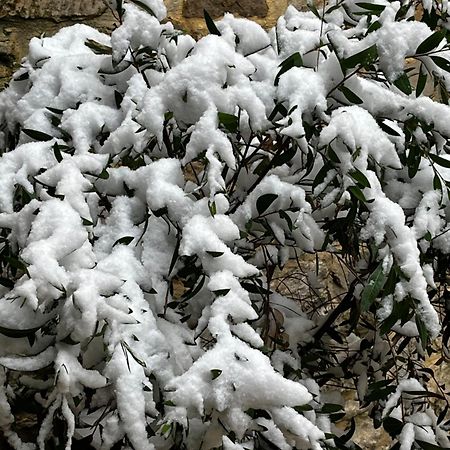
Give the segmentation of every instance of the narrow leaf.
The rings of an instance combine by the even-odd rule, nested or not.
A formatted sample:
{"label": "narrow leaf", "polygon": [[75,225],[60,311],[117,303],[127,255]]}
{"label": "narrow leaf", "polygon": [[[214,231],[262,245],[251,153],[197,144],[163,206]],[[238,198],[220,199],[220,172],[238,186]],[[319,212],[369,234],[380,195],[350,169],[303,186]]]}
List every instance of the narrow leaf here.
{"label": "narrow leaf", "polygon": [[224,296],[230,292],[230,289],[222,289],[218,290],[212,291],[216,296]]}
{"label": "narrow leaf", "polygon": [[364,203],[368,202],[364,195],[360,188],[357,186],[349,186],[347,189],[353,197]]}
{"label": "narrow leaf", "polygon": [[229,114],[222,112],[218,112],[218,117],[219,121],[228,131],[232,133],[236,133],[239,127],[239,120],[237,116],[230,114]]}
{"label": "narrow leaf", "polygon": [[438,56],[430,56],[430,57],[435,64],[442,69],[448,72],[450,72],[450,61],[442,57]]}
{"label": "narrow leaf", "polygon": [[378,15],[379,14],[385,10],[386,5],[382,5],[370,3],[363,2],[359,2],[355,4],[361,8],[362,8],[372,12]]}
{"label": "narrow leaf", "polygon": [[432,161],[440,166],[447,168],[450,168],[450,160],[440,157],[440,156],[429,153],[429,155],[428,155]]}
{"label": "narrow leaf", "polygon": [[350,103],[355,104],[359,104],[363,103],[363,100],[361,98],[348,88],[344,86],[341,86],[339,89]]}
{"label": "narrow leaf", "polygon": [[212,18],[209,14],[206,9],[203,10],[205,22],[207,26],[209,33],[215,35],[221,36],[221,34],[220,32],[216,26]]}
{"label": "narrow leaf", "polygon": [[427,79],[427,74],[425,69],[421,63],[419,70],[418,80],[417,82],[415,95],[418,97],[421,95],[425,88]]}
{"label": "narrow leaf", "polygon": [[342,60],[341,64],[344,69],[350,69],[355,67],[359,65],[364,66],[364,67],[374,62],[378,57],[378,52],[375,44],[363,50]]}
{"label": "narrow leaf", "polygon": [[428,52],[436,48],[445,36],[446,32],[445,28],[442,29],[438,31],[437,31],[432,34],[427,38],[417,47],[416,54],[423,54]]}
{"label": "narrow leaf", "polygon": [[129,244],[133,241],[134,237],[132,236],[126,236],[117,240],[113,245],[113,247],[120,244],[124,245],[128,245]]}
{"label": "narrow leaf", "polygon": [[394,81],[394,85],[400,90],[407,95],[411,94],[412,92],[412,87],[410,83],[409,79],[406,73],[404,72]]}
{"label": "narrow leaf", "polygon": [[55,157],[55,158],[58,162],[58,163],[62,161],[63,159],[59,146],[56,142],[53,146],[53,150]]}
{"label": "narrow leaf", "polygon": [[154,17],[156,17],[156,16],[152,9],[143,2],[139,0],[130,0],[130,1],[138,6],[149,14]]}
{"label": "narrow leaf", "polygon": [[223,252],[211,251],[206,251],[206,253],[214,258],[216,258],[221,256],[225,253]]}
{"label": "narrow leaf", "polygon": [[366,177],[362,172],[355,168],[355,169],[350,172],[349,173],[352,178],[363,188],[369,188],[371,187],[370,183]]}
{"label": "narrow leaf", "polygon": [[258,198],[256,202],[256,207],[259,215],[260,215],[266,211],[269,207],[278,197],[278,195],[269,193],[270,194],[265,194]]}
{"label": "narrow leaf", "polygon": [[281,76],[282,75],[289,70],[294,67],[299,67],[303,66],[303,63],[302,58],[299,52],[296,52],[290,56],[279,65],[281,68],[275,78],[274,83],[275,86],[278,86],[279,80]]}
{"label": "narrow leaf", "polygon": [[53,139],[53,136],[51,136],[43,132],[37,130],[29,129],[22,129],[23,132],[27,135],[33,139],[37,141],[49,141]]}
{"label": "narrow leaf", "polygon": [[84,45],[91,49],[95,54],[102,55],[106,55],[104,54],[111,55],[112,53],[112,48],[108,46],[91,39],[87,39],[84,43]]}
{"label": "narrow leaf", "polygon": [[365,287],[362,292],[361,297],[361,311],[368,311],[370,307],[378,296],[386,283],[387,277],[384,273],[383,269],[383,265],[381,262],[378,266],[370,276]]}

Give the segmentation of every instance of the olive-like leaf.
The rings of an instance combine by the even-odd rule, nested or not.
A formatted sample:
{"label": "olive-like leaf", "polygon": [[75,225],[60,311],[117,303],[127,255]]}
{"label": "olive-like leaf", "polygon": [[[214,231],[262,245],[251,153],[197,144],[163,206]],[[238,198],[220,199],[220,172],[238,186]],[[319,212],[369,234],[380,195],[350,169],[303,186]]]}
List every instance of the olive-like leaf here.
{"label": "olive-like leaf", "polygon": [[432,55],[434,56],[430,56],[430,57],[435,64],[442,69],[448,72],[450,72],[450,61],[442,57]]}
{"label": "olive-like leaf", "polygon": [[221,256],[225,253],[223,252],[211,251],[206,251],[206,253],[214,258],[216,258]]}
{"label": "olive-like leaf", "polygon": [[415,94],[418,98],[423,92],[425,88],[427,79],[427,75],[426,70],[423,66],[423,64],[421,64],[419,70],[418,78],[416,86],[416,90]]}
{"label": "olive-like leaf", "polygon": [[416,54],[423,54],[435,49],[444,38],[446,34],[446,29],[444,28],[440,30],[435,32],[428,37],[418,46],[416,50]]}
{"label": "olive-like leaf", "polygon": [[213,380],[217,378],[222,374],[222,370],[218,369],[211,369],[211,373],[212,379]]}
{"label": "olive-like leaf", "polygon": [[443,158],[437,155],[429,153],[431,154],[428,155],[432,161],[438,165],[446,168],[450,168],[450,160]]}
{"label": "olive-like leaf", "polygon": [[351,69],[359,65],[364,66],[364,67],[374,62],[378,57],[378,50],[375,44],[361,51],[342,60],[341,61],[341,66],[345,69]]}
{"label": "olive-like leaf", "polygon": [[411,94],[412,92],[412,87],[410,83],[409,79],[406,73],[404,72],[394,81],[394,85],[400,90],[407,95]]}
{"label": "olive-like leaf", "polygon": [[353,104],[362,104],[363,100],[356,94],[351,90],[345,86],[341,86],[339,89],[350,103]]}
{"label": "olive-like leaf", "polygon": [[239,120],[237,116],[230,114],[222,112],[218,112],[218,117],[219,121],[228,131],[232,133],[236,133],[238,131],[239,125]]}
{"label": "olive-like leaf", "polygon": [[221,36],[221,34],[212,18],[205,8],[203,11],[204,15],[205,22],[207,26],[209,33],[214,35]]}
{"label": "olive-like leaf", "polygon": [[387,278],[386,274],[384,272],[382,263],[381,262],[370,276],[365,287],[362,292],[361,297],[361,311],[368,311],[370,307],[378,296],[382,290],[386,282]]}
{"label": "olive-like leaf", "polygon": [[124,245],[128,245],[129,244],[133,241],[134,237],[132,236],[126,236],[117,240],[113,245],[113,247],[120,244]]}
{"label": "olive-like leaf", "polygon": [[53,139],[53,136],[52,136],[40,131],[31,129],[22,129],[23,132],[27,135],[33,139],[37,141],[49,141]]}
{"label": "olive-like leaf", "polygon": [[278,86],[280,77],[286,72],[292,68],[295,67],[299,67],[303,66],[303,61],[301,56],[299,52],[296,52],[283,61],[279,66],[281,68],[275,78],[274,83],[275,86]]}
{"label": "olive-like leaf", "polygon": [[269,207],[278,197],[278,195],[276,194],[269,193],[261,196],[257,199],[256,203],[256,207],[259,215],[263,214]]}

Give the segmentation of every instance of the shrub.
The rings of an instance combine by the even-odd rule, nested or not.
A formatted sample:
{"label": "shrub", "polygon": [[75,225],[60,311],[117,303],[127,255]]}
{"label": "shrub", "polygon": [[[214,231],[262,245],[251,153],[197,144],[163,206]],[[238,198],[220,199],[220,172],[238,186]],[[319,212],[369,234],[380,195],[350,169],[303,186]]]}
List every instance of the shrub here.
{"label": "shrub", "polygon": [[[423,364],[426,356],[437,352],[441,341],[444,361],[450,334],[448,276],[449,259],[450,115],[447,90],[450,83],[449,20],[444,2],[339,1],[301,13],[291,6],[268,34],[256,23],[227,14],[217,23],[204,13],[210,34],[197,42],[163,20],[167,11],[160,0],[118,1],[111,5],[120,24],[109,37],[82,24],[60,30],[53,38],[33,38],[22,66],[0,98],[0,250],[2,306],[0,312],[0,425],[13,449],[32,448],[34,444],[23,444],[13,423],[19,407],[36,413],[40,419],[38,448],[71,448],[73,442],[99,449],[302,449],[361,448],[353,442],[354,420],[343,430],[335,425],[344,416],[343,388],[354,389],[361,406],[367,408],[376,429],[383,425],[396,449],[448,447],[448,399],[444,384],[430,391],[434,372]],[[344,294],[330,299],[318,288],[315,272],[306,274],[312,296],[295,298],[280,294],[273,283],[276,268],[310,253],[319,260],[328,254],[345,269]],[[423,95],[431,87],[433,98]]]}

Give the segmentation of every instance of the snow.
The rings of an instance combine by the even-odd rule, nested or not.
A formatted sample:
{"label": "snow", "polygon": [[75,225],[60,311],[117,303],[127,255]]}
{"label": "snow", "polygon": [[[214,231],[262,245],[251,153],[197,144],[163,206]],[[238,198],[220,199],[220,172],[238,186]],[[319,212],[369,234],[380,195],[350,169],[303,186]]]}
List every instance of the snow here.
{"label": "snow", "polygon": [[[397,302],[411,297],[416,305],[412,320],[392,325],[391,332],[418,340],[418,317],[434,339],[440,332],[439,316],[427,295],[436,286],[433,264],[423,260],[426,251],[450,253],[450,203],[445,192],[435,188],[435,177],[450,182],[450,170],[435,161],[449,162],[450,106],[426,97],[405,94],[391,85],[406,69],[406,60],[433,31],[426,24],[413,20],[394,20],[401,3],[381,1],[380,28],[368,33],[368,21],[354,0],[320,19],[312,12],[298,11],[291,5],[269,33],[253,21],[228,14],[215,23],[220,33],[196,40],[174,29],[162,0],[125,1],[119,26],[108,36],[81,24],[63,29],[50,38],[33,38],[18,75],[28,73],[30,80],[14,81],[0,95],[0,247],[3,275],[15,286],[1,286],[0,337],[0,428],[16,450],[26,448],[11,428],[13,421],[10,404],[15,390],[7,371],[32,372],[47,367],[55,378],[48,383],[23,376],[19,378],[36,392],[45,414],[36,443],[44,449],[57,413],[67,423],[66,450],[73,440],[92,434],[95,449],[113,448],[125,438],[135,450],[176,448],[181,431],[189,447],[254,449],[261,435],[280,449],[311,448],[316,450],[333,445],[327,434],[335,432],[329,416],[319,411],[326,400],[336,400],[336,391],[325,392],[306,368],[302,348],[315,344],[314,335],[324,319],[324,310],[309,307],[310,299],[292,300],[272,290],[270,270],[303,253],[342,252],[344,245],[329,233],[334,218],[344,219],[356,204],[355,232],[359,243],[371,251],[352,256],[356,300],[362,293],[369,256],[382,264],[386,275],[394,267],[402,272],[391,293],[375,301],[377,325],[389,318]],[[361,352],[362,336],[350,335],[345,342],[349,355],[337,352],[336,361],[361,358],[352,366],[361,398],[377,376],[389,351],[385,339],[377,334],[371,368],[366,366],[367,351]],[[430,409],[405,415],[399,448],[411,449],[417,439],[440,444],[445,441]],[[383,417],[399,415],[398,402],[412,403],[405,391],[422,391],[424,387],[417,379],[401,379],[383,407]],[[377,78],[366,68],[345,68],[341,60],[373,45],[378,49]],[[424,65],[450,87],[450,76],[427,56],[419,56]],[[414,140],[422,155],[414,177],[406,167]],[[298,51],[303,63],[280,74],[288,58]],[[357,106],[346,97],[344,87],[362,99]],[[450,59],[444,40],[437,49],[443,58]],[[308,277],[312,289],[320,288],[315,272]],[[284,342],[271,342],[273,330]],[[354,198],[358,188],[367,201]],[[313,408],[302,412],[294,408],[305,405]],[[326,163],[328,170],[316,179]],[[265,415],[253,417],[252,409]]]}

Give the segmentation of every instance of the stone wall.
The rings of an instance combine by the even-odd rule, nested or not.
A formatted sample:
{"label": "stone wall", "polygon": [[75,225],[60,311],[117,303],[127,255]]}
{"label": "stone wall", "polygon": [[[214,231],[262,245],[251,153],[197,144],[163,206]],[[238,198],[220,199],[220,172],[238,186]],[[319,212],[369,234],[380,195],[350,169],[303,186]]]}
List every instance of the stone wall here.
{"label": "stone wall", "polygon": [[[27,53],[28,42],[33,36],[51,35],[61,28],[78,22],[82,22],[106,32],[111,31],[115,25],[115,18],[105,5],[104,0],[0,0],[0,89],[6,85],[12,74],[19,67],[21,58]],[[215,18],[219,17],[226,11],[258,21],[263,26],[268,28],[274,25],[277,19],[284,11],[289,3],[299,8],[304,7],[307,0],[165,0],[168,8],[168,18],[173,22],[175,26],[197,37],[207,32],[203,17],[204,8]]]}

